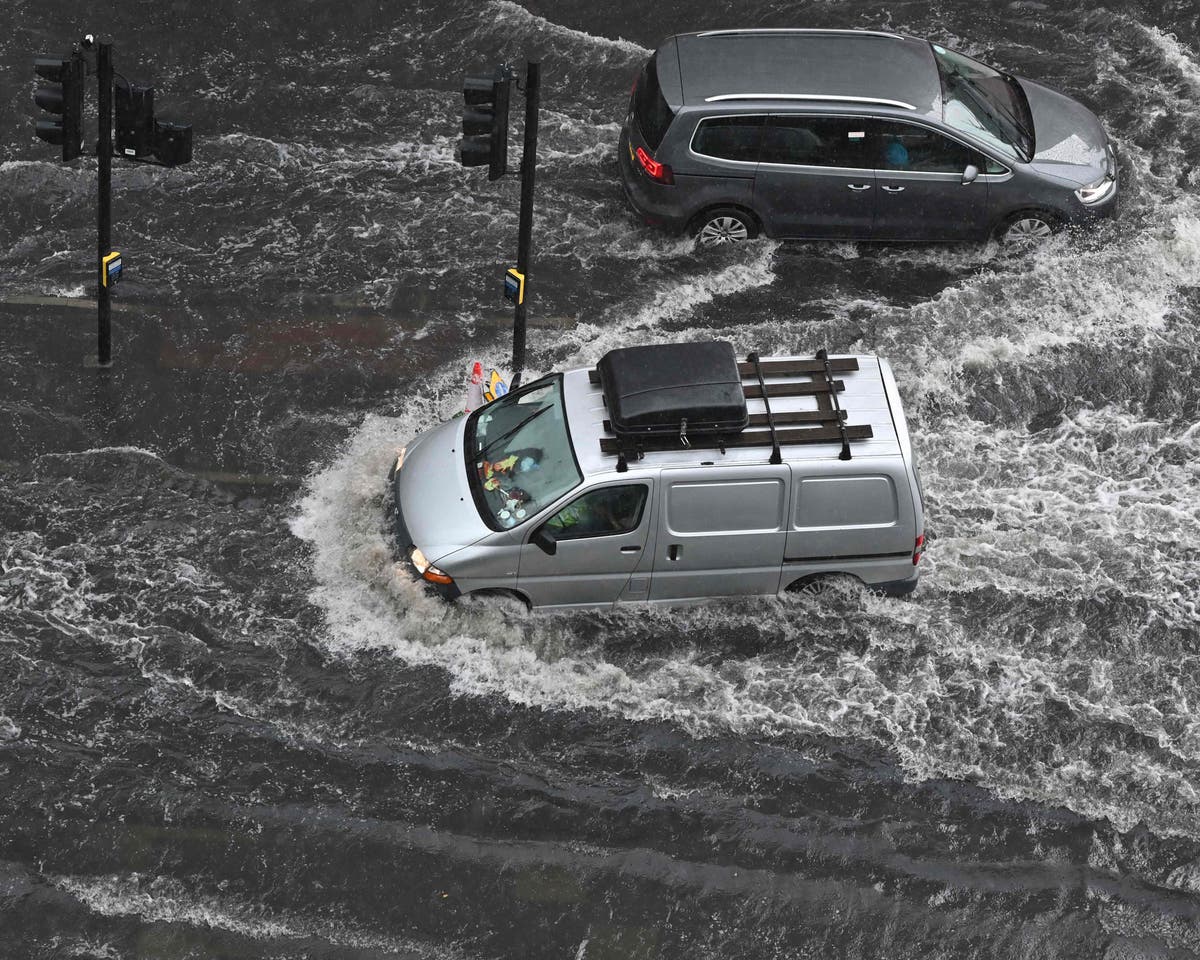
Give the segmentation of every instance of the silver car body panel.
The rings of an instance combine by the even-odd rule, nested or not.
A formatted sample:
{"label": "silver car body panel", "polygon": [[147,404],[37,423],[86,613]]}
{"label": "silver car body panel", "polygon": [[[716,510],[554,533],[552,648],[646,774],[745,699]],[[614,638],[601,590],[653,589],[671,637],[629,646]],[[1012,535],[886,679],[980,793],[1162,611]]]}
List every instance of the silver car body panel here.
{"label": "silver car body panel", "polygon": [[[462,446],[465,421],[451,421],[415,442],[398,475],[396,489],[412,541],[466,593],[498,589],[515,591],[540,608],[608,607],[630,603],[692,603],[723,596],[776,593],[817,574],[851,573],[870,585],[909,589],[917,582],[912,557],[915,538],[925,530],[915,463],[895,378],[886,361],[862,355],[858,371],[837,375],[846,384],[838,399],[851,424],[871,424],[873,437],[851,443],[852,459],[839,460],[840,443],[783,446],[784,463],[771,466],[767,447],[685,450],[648,453],[620,474],[614,457],[600,450],[607,413],[602,391],[585,369],[565,372],[562,383],[563,404],[583,483],[516,527],[498,532],[485,527],[468,488]],[[644,485],[647,498],[636,528],[623,533],[558,540],[553,557],[529,540],[540,526],[579,497],[603,487]],[[818,409],[812,395],[772,398],[773,413]],[[750,414],[766,412],[763,400],[748,399]]]}

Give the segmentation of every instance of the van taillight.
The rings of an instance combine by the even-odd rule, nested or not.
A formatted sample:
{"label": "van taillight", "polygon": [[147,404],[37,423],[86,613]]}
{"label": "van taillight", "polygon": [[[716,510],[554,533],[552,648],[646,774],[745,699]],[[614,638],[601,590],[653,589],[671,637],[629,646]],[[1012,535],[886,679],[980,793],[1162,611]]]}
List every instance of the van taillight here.
{"label": "van taillight", "polygon": [[673,172],[668,165],[655,161],[640,145],[636,150],[636,157],[647,175],[657,182],[665,184],[674,184]]}
{"label": "van taillight", "polygon": [[921,534],[916,537],[912,561],[913,565],[916,566],[919,562],[923,554],[925,545],[925,535]]}

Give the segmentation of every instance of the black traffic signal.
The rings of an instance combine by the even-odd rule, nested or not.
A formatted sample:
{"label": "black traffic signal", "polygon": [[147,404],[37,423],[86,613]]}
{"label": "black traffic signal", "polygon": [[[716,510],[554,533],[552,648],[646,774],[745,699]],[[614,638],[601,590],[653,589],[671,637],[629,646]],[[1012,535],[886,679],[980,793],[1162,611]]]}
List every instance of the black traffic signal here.
{"label": "black traffic signal", "polygon": [[489,166],[489,180],[495,181],[505,175],[507,167],[509,108],[512,77],[507,68],[498,68],[495,77],[468,76],[464,78],[463,92],[465,104],[463,115],[463,138],[461,144],[460,160],[463,166]]}
{"label": "black traffic signal", "polygon": [[119,155],[134,158],[144,158],[153,155],[155,134],[154,99],[154,87],[133,83],[119,77],[115,81],[116,150]]}
{"label": "black traffic signal", "polygon": [[82,58],[75,56],[68,59],[35,58],[35,71],[42,80],[34,96],[36,105],[54,117],[50,118],[39,118],[36,123],[35,133],[38,138],[49,143],[62,146],[62,160],[69,161],[82,155],[82,137],[84,66]]}

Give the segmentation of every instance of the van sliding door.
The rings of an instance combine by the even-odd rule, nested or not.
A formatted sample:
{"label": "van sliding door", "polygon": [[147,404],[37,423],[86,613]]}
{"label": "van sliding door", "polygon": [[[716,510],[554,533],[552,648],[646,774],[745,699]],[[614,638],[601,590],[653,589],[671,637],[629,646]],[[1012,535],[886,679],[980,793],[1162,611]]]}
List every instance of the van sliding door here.
{"label": "van sliding door", "polygon": [[754,594],[773,594],[778,592],[786,537],[789,475],[787,465],[698,470],[691,468],[662,470],[658,532],[650,594],[651,600],[662,600]]}
{"label": "van sliding door", "polygon": [[754,206],[767,222],[771,236],[858,239],[866,239],[872,236],[876,205],[875,170],[866,154],[867,120],[847,117],[777,115],[769,116],[763,134],[754,186]]}

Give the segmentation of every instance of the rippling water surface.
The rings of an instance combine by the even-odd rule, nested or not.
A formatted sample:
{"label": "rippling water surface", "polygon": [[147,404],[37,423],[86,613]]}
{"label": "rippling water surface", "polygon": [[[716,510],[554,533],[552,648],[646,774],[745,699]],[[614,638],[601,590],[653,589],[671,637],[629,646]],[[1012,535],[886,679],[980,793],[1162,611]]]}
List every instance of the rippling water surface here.
{"label": "rippling water surface", "polygon": [[[83,23],[68,0],[11,0],[0,38],[0,564],[0,955],[10,957],[857,958],[1200,957],[1200,291],[1200,14],[1192,3],[822,2],[659,3],[343,2],[120,4]],[[397,445],[459,408],[468,361],[506,362],[508,320],[496,274],[515,246],[517,182],[490,185],[454,162],[463,70],[540,56],[545,80],[530,362],[535,372],[593,362],[612,346],[717,335],[762,352],[877,351],[896,366],[922,464],[932,537],[924,580],[912,599],[744,600],[699,609],[545,617],[483,604],[441,605],[394,576],[383,518],[383,475]],[[1119,141],[1125,187],[1120,221],[1021,257],[997,249],[754,243],[708,256],[639,226],[623,206],[614,147],[633,72],[666,34],[728,25],[884,27],[939,39],[1082,99]],[[65,167],[31,136],[32,58],[84,30],[112,30],[119,71],[158,81],[159,112],[194,122],[197,162],[175,171],[122,167],[115,173],[115,242],[129,265],[115,313],[117,367],[105,378],[86,368],[94,313],[79,306],[94,245],[94,175],[83,161]]]}

